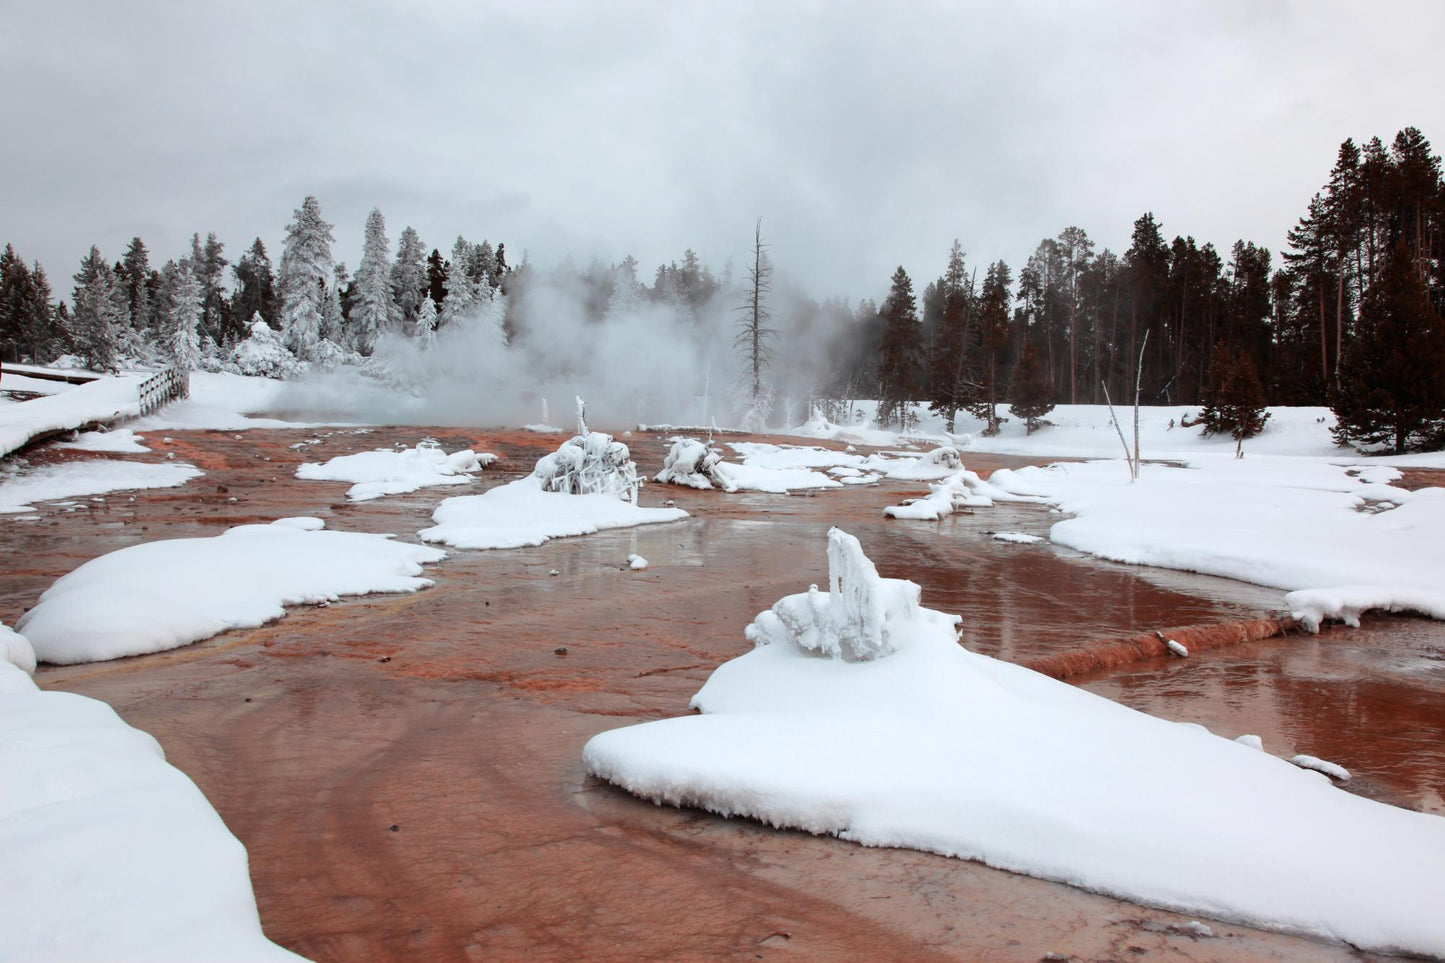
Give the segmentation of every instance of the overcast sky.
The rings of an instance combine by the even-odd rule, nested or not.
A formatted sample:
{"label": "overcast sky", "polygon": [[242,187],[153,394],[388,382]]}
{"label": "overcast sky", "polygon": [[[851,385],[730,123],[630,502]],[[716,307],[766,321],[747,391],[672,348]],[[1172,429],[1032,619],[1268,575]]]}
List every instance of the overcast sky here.
{"label": "overcast sky", "polygon": [[976,263],[1004,257],[1017,269],[1042,238],[1077,223],[1101,246],[1125,249],[1134,218],[1151,209],[1166,230],[1226,249],[1239,236],[1278,250],[1347,137],[1389,139],[1406,124],[1445,146],[1445,2],[1028,3],[494,3],[361,0],[222,3],[0,0],[0,238],[46,266],[57,294],[69,299],[70,276],[92,242],[114,260],[134,234],[145,238],[156,264],[185,253],[190,233],[216,231],[233,260],[259,235],[277,260],[285,226],[305,195],[315,193],[337,234],[336,256],[355,268],[368,209],[381,208],[392,244],[407,223],[445,253],[457,235],[505,242],[513,262],[639,258],[644,278],[691,246],[716,270],[745,260],[757,216],[778,267],[817,295],[881,296],[899,263],[922,285],[940,274],[955,236]]}

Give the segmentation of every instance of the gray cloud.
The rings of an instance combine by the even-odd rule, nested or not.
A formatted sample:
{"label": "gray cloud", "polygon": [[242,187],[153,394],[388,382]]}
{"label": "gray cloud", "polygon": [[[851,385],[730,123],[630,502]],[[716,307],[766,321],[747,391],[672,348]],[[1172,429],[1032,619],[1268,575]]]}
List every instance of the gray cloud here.
{"label": "gray cloud", "polygon": [[284,227],[305,194],[315,192],[336,228],[339,258],[356,265],[365,213],[375,204],[386,214],[392,240],[407,223],[445,252],[456,235],[505,241],[515,261],[525,250],[540,263],[637,255],[644,274],[692,246],[715,269],[745,256],[754,218],[762,215],[777,267],[818,294],[880,295],[898,263],[922,280],[938,274],[955,235],[977,261],[1003,257],[1018,266],[1042,237],[1075,223],[1118,251],[1138,214],[1152,209],[1167,230],[1226,247],[1241,235],[1277,250],[1347,136],[1388,138],[1407,123],[1445,139],[1445,112],[1437,77],[1445,8],[1435,2],[1103,4],[593,3],[338,3],[8,3],[1,38],[0,240],[41,261],[68,295],[68,277],[90,242],[114,259],[133,234],[144,236],[158,261],[183,253],[190,233],[216,231],[235,255],[259,234],[277,254]]}

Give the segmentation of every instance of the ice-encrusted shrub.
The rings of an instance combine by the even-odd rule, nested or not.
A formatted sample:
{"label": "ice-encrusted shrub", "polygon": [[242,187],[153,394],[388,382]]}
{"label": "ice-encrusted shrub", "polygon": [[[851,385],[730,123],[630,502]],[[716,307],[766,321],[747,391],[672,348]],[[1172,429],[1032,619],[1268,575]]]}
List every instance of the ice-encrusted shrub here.
{"label": "ice-encrusted shrub", "polygon": [[556,451],[538,460],[532,475],[540,480],[545,490],[573,494],[610,494],[636,505],[640,482],[628,448],[605,433],[590,431],[573,437]]}
{"label": "ice-encrusted shrub", "polygon": [[237,344],[231,351],[230,360],[238,372],[245,375],[278,378],[292,377],[306,370],[306,364],[295,357],[284,345],[281,334],[273,329],[263,320],[257,317],[248,330],[248,337]]}
{"label": "ice-encrusted shrub", "polygon": [[688,438],[679,438],[673,444],[665,460],[663,468],[655,477],[656,481],[706,490],[716,488],[729,492],[736,491],[736,485],[727,480],[722,471],[723,454],[710,443]]}
{"label": "ice-encrusted shrub", "polygon": [[914,622],[920,615],[920,588],[915,582],[883,578],[865,554],[857,538],[835,527],[828,532],[829,591],[823,594],[815,584],[808,592],[784,597],[768,611],[760,613],[744,634],[756,645],[787,644],[849,662],[868,661],[887,656],[897,649],[898,640],[906,635],[906,624]]}

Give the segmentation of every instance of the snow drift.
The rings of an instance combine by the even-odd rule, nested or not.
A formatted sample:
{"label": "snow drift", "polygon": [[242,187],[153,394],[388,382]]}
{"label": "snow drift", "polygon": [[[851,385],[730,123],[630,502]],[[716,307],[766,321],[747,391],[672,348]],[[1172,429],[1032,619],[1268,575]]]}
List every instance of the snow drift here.
{"label": "snow drift", "polygon": [[753,651],[719,667],[691,702],[702,713],[598,734],[583,749],[588,772],[649,799],[882,846],[901,846],[959,857],[1166,908],[1333,939],[1382,952],[1445,953],[1445,819],[1390,807],[1342,792],[1321,776],[1195,726],[1164,722],[1022,668],[965,651],[956,641],[955,618],[918,606],[913,589],[870,572],[840,533],[830,535],[830,592],[789,596],[752,624]]}

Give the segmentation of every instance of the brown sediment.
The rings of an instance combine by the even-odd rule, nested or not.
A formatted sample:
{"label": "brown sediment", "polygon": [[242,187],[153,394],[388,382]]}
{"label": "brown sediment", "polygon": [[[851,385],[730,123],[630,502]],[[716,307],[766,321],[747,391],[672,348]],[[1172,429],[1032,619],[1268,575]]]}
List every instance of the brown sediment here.
{"label": "brown sediment", "polygon": [[[827,576],[822,536],[835,523],[857,534],[884,574],[919,581],[926,605],[963,614],[966,645],[1023,662],[1094,637],[1116,638],[1172,622],[1240,621],[1261,606],[1234,583],[1095,563],[1043,545],[1003,545],[987,533],[1006,526],[1043,533],[1052,519],[1036,506],[1001,506],[997,512],[930,523],[890,523],[880,509],[921,487],[888,483],[797,499],[647,487],[645,504],[675,499],[691,519],[507,552],[454,552],[427,571],[438,585],[419,594],[369,597],[292,611],[285,619],[162,654],[39,671],[40,685],[104,698],[130,723],[157,736],[171,762],[191,776],[246,847],[264,929],[273,939],[316,960],[752,958],[787,953],[827,959],[1038,959],[1048,953],[1099,959],[1351,959],[1348,948],[1215,922],[1216,939],[1197,939],[1182,929],[1189,918],[969,863],[906,850],[876,849],[643,802],[586,776],[580,750],[591,735],[629,722],[679,715],[715,666],[748,650],[742,631],[757,612]],[[216,534],[220,526],[315,514],[335,529],[390,532],[412,540],[438,501],[516,476],[563,437],[442,427],[211,432],[150,433],[153,460],[171,452],[208,472],[183,488],[112,496],[85,513],[43,509],[41,523],[0,525],[0,548],[13,567],[0,588],[0,619],[11,624],[49,582],[97,554],[154,538]],[[345,484],[296,480],[295,465],[432,435],[449,450],[466,445],[505,457],[476,484],[348,505]],[[626,438],[644,471],[658,471],[667,447],[664,435]],[[1027,460],[972,456],[968,467],[982,472]],[[1133,684],[1184,664],[1136,663]],[[653,563],[645,573],[621,569],[632,551]],[[1260,726],[1267,744],[1285,737]]]}
{"label": "brown sediment", "polygon": [[1148,659],[1175,658],[1165,640],[1177,641],[1191,655],[1196,652],[1239,645],[1285,634],[1298,628],[1298,622],[1290,616],[1185,626],[1135,634],[1125,638],[1097,640],[1081,647],[1034,658],[1022,663],[1028,668],[1059,680],[1115,669]]}

